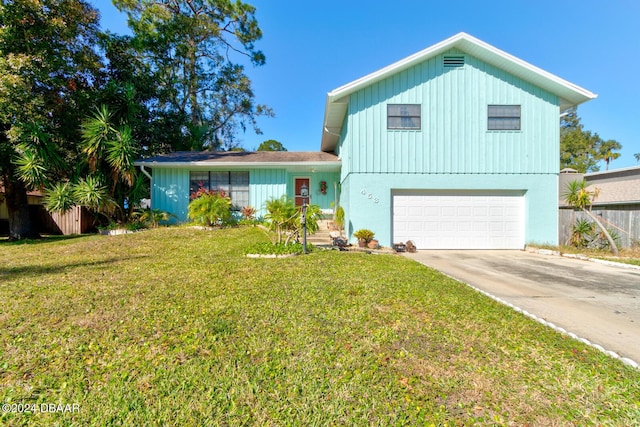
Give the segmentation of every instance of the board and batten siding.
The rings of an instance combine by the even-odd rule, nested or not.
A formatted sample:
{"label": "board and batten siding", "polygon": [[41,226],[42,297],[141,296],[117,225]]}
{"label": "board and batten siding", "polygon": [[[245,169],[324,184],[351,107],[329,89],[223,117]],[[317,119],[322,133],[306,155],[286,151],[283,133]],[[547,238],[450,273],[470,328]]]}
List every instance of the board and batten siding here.
{"label": "board and batten siding", "polygon": [[189,201],[189,169],[185,168],[154,168],[153,173],[151,195],[151,204],[152,208],[166,211],[176,216],[176,219],[181,222],[187,220],[187,209]]}
{"label": "board and batten siding", "polygon": [[[350,95],[347,117],[339,150],[343,163],[343,177],[350,173],[443,173],[447,174],[536,173],[557,173],[559,144],[559,108],[556,96],[467,54],[451,50]],[[492,104],[522,105],[521,131],[487,131],[487,106]],[[411,130],[386,130],[387,104],[421,104],[422,130]],[[443,66],[444,55],[465,55],[465,66],[446,70]]]}
{"label": "board and batten siding", "polygon": [[257,170],[251,170],[249,179],[250,185],[249,197],[250,205],[256,209],[257,216],[263,216],[267,213],[265,207],[266,201],[274,198],[278,198],[287,193],[287,172],[283,169],[259,169]]}
{"label": "board and batten siding", "polygon": [[[295,177],[310,177],[310,189],[312,196],[312,203],[317,204],[323,209],[330,209],[335,198],[334,183],[338,182],[340,175],[336,172],[311,172],[307,173],[291,172],[285,169],[271,168],[249,169],[249,204],[256,209],[256,216],[264,216],[266,212],[265,205],[268,200],[287,195],[292,198],[294,197],[293,181]],[[176,215],[176,220],[180,222],[188,221],[187,210],[189,202],[189,175],[191,170],[205,170],[201,167],[192,169],[186,168],[154,168],[153,173],[153,178],[151,196],[151,203],[153,208],[161,209]],[[320,184],[323,180],[327,182],[327,193],[323,195],[320,191]],[[223,170],[218,168],[213,170]]]}
{"label": "board and batten siding", "polygon": [[[151,202],[153,208],[161,209],[176,215],[178,221],[182,222],[187,221],[187,212],[189,201],[189,176],[192,169],[186,168],[154,168],[153,173],[153,184]],[[250,170],[249,183],[249,203],[258,210],[258,215],[264,215],[264,202],[269,199],[287,194],[287,172],[283,169],[260,169]],[[195,168],[192,170],[202,170],[202,168]]]}

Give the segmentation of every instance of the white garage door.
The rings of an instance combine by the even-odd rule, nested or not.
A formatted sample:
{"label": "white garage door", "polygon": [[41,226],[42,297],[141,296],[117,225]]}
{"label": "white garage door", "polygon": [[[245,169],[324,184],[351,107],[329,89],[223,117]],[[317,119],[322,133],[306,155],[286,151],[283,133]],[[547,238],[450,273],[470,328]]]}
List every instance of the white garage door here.
{"label": "white garage door", "polygon": [[492,191],[488,192],[459,192],[399,191],[393,193],[393,242],[405,242],[412,239],[419,249],[522,249],[524,245],[524,197],[521,193]]}

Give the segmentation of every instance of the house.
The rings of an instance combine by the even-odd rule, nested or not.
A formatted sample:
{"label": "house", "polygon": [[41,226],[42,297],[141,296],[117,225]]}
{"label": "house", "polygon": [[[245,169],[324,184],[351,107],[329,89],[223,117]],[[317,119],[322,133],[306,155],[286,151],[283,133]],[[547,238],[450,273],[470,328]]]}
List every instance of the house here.
{"label": "house", "polygon": [[[575,173],[566,175],[567,179],[576,180],[586,180],[588,190],[597,194],[591,206],[592,213],[599,216],[602,222],[619,237],[618,244],[623,247],[631,247],[640,243],[640,166],[589,173],[585,174]],[[560,243],[564,242],[569,238],[573,224],[576,219],[589,219],[575,211],[562,200],[560,206]]]}
{"label": "house", "polygon": [[[238,196],[256,208],[261,208],[267,199],[285,194],[297,198],[302,184],[312,189],[311,201],[328,210],[335,199],[345,210],[345,226],[348,235],[361,228],[372,229],[383,246],[412,239],[420,249],[521,249],[528,242],[557,244],[558,222],[559,117],[561,112],[596,97],[593,93],[538,68],[464,33],[460,33],[411,56],[327,93],[320,149],[319,153],[177,153],[137,162],[139,166],[152,169],[152,206],[174,213],[184,220],[190,192],[197,181],[203,179],[210,185],[233,189],[235,179],[241,189]],[[326,194],[318,194],[322,181],[328,183]]]}
{"label": "house", "polygon": [[149,158],[135,163],[147,174],[147,168],[152,170],[151,206],[173,213],[181,221],[187,220],[187,209],[190,198],[199,188],[214,189],[222,189],[231,197],[233,205],[236,209],[246,206],[256,207],[258,217],[267,213],[264,207],[266,201],[286,195],[292,198],[298,206],[302,205],[305,189],[308,194],[307,202],[319,205],[324,211],[330,211],[335,204],[341,163],[339,158],[333,153],[321,152],[271,152],[267,151],[255,152],[217,152],[206,151],[202,152],[178,152]]}

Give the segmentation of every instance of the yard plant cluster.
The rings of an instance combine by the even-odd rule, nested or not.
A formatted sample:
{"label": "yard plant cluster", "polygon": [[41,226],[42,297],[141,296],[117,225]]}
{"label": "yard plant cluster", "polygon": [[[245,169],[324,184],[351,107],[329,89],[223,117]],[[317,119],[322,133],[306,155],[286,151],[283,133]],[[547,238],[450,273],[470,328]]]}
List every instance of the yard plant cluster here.
{"label": "yard plant cluster", "polygon": [[66,413],[1,413],[0,424],[13,426],[194,425],[590,425],[631,426],[640,423],[640,372],[572,339],[559,334],[453,280],[400,256],[317,250],[309,255],[280,259],[247,259],[242,253],[252,242],[269,240],[262,231],[251,227],[207,230],[173,226],[120,236],[59,237],[27,242],[0,242],[0,327],[3,331],[0,352],[0,400],[4,403],[79,404],[79,411]]}

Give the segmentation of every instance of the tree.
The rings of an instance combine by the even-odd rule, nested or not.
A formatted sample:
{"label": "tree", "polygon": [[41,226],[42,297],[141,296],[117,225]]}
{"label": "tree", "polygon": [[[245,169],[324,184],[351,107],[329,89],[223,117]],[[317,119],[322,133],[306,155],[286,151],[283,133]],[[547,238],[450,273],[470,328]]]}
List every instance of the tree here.
{"label": "tree", "polygon": [[590,191],[585,180],[575,180],[568,183],[562,195],[570,206],[583,212],[596,223],[609,243],[612,252],[616,257],[619,251],[615,242],[608,231],[595,215],[592,214],[590,209],[593,201],[597,196],[597,191]]}
{"label": "tree", "polygon": [[576,109],[572,109],[566,115],[562,117],[560,127],[560,158],[561,168],[571,167],[583,173],[590,172],[595,172],[599,170],[598,162],[604,160],[607,170],[610,162],[620,156],[619,150],[623,147],[620,143],[614,140],[610,140],[604,141],[598,134],[585,130],[581,123]]}
{"label": "tree", "polygon": [[620,157],[620,153],[615,151],[622,149],[622,145],[618,142],[614,140],[608,140],[606,141],[602,141],[599,146],[598,149],[599,158],[605,162],[606,166],[606,170],[608,170],[610,162]]}
{"label": "tree", "polygon": [[637,162],[640,162],[640,153],[636,153],[635,155],[634,153],[634,156]]}
{"label": "tree", "polygon": [[599,170],[598,164],[597,148],[600,139],[598,135],[584,130],[576,109],[572,109],[567,115],[562,117],[560,127],[560,157],[561,169],[568,167],[573,168],[583,173],[597,171]]}
{"label": "tree", "polygon": [[85,0],[6,0],[0,3],[0,113],[0,175],[5,188],[5,198],[8,210],[10,239],[32,238],[39,236],[28,209],[27,191],[44,187],[69,173],[64,165],[75,153],[75,144],[79,138],[79,123],[82,112],[91,100],[92,87],[100,61],[94,49],[97,33],[98,13]]}
{"label": "tree", "polygon": [[184,129],[189,136],[187,149],[196,150],[207,148],[214,150],[232,147],[236,132],[251,125],[259,133],[255,118],[264,115],[273,115],[268,107],[255,103],[251,83],[239,61],[246,61],[258,67],[266,62],[264,54],[255,48],[255,43],[263,36],[254,15],[255,8],[241,1],[215,0],[114,0],[115,7],[128,14],[129,23],[154,75],[154,79],[164,93],[164,102],[157,105],[160,110],[188,118],[189,126]]}
{"label": "tree", "polygon": [[283,144],[278,141],[271,139],[269,140],[263,141],[257,149],[257,151],[287,151],[287,150],[283,145]]}

